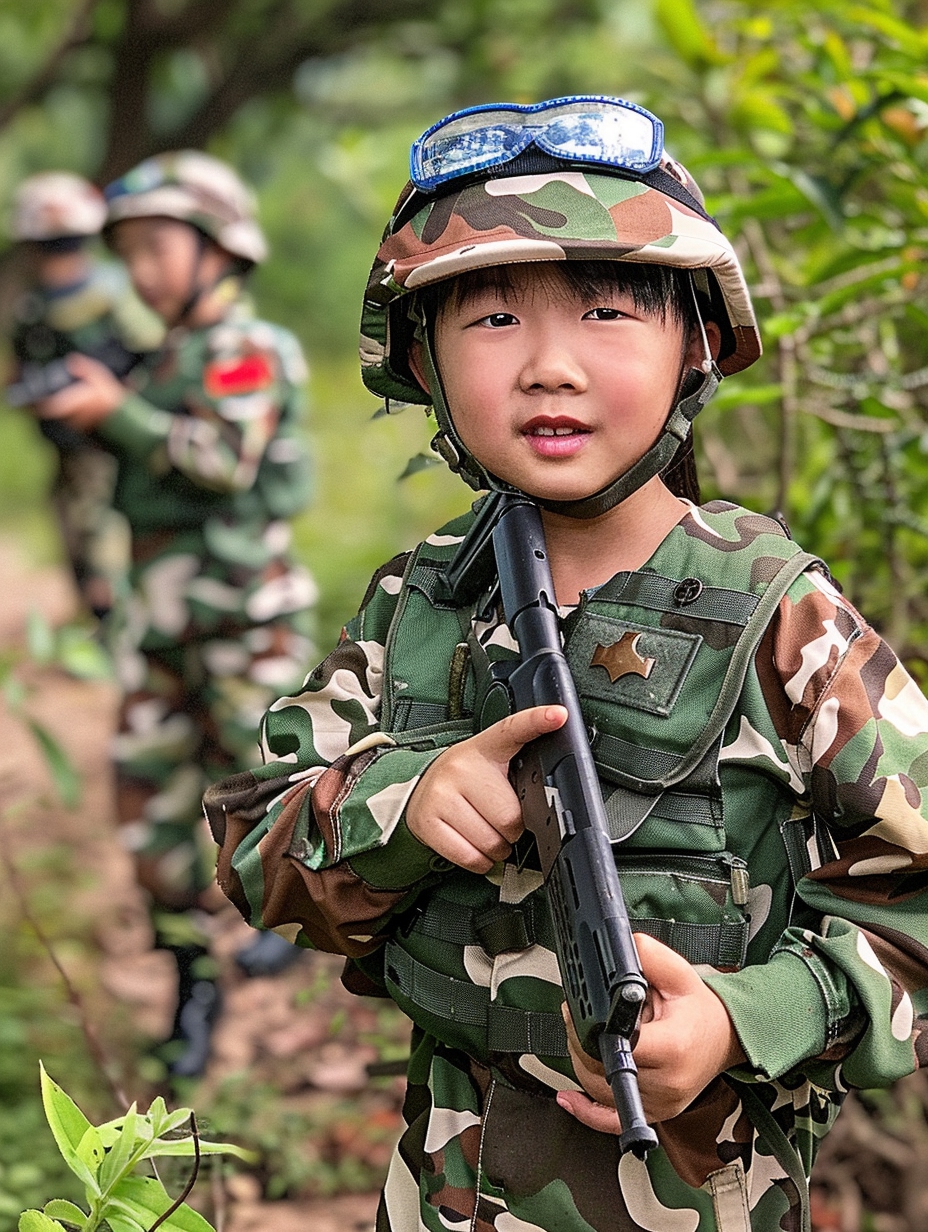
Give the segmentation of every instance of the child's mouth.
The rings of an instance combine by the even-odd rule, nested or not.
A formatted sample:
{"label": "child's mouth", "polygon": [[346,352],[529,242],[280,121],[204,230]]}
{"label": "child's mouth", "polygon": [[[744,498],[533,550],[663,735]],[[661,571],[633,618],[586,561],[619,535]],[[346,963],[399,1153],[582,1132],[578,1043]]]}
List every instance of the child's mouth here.
{"label": "child's mouth", "polygon": [[544,457],[563,457],[572,455],[583,446],[590,434],[590,430],[579,422],[564,418],[540,418],[531,421],[524,426],[523,433],[535,452]]}

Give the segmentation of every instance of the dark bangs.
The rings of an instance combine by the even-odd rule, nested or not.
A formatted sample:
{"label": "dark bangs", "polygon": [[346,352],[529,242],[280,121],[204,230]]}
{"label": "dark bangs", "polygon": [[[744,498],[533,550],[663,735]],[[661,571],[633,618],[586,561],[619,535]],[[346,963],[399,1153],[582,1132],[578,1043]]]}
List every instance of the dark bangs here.
{"label": "dark bangs", "polygon": [[[565,295],[595,306],[610,296],[618,294],[628,295],[638,310],[662,321],[669,319],[683,325],[685,337],[696,324],[696,315],[688,272],[664,265],[603,260],[569,260],[529,262],[538,290],[552,297]],[[427,320],[435,321],[445,306],[464,307],[487,289],[510,295],[517,287],[512,271],[525,265],[502,264],[465,272],[417,292]]]}

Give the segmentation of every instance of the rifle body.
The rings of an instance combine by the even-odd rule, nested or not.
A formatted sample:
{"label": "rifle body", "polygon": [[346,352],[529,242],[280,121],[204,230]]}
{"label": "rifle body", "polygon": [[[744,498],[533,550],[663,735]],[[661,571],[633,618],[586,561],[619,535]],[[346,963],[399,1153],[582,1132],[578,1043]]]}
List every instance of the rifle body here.
{"label": "rifle body", "polygon": [[[8,406],[16,408],[31,405],[47,398],[76,382],[63,358],[58,358],[44,364],[29,362],[23,363],[17,381],[7,386],[4,392],[4,399]],[[128,349],[117,338],[110,338],[96,348],[89,348],[82,352],[104,364],[120,380],[127,376],[141,359],[141,355]]]}
{"label": "rifle body", "polygon": [[472,545],[466,543],[456,577],[454,567],[448,574],[453,586],[463,572],[486,573],[487,539],[491,536],[507,624],[519,644],[521,661],[505,680],[517,710],[554,703],[566,707],[569,716],[565,726],[526,745],[512,763],[511,776],[521,802],[525,826],[535,837],[555,928],[558,961],[566,997],[581,1045],[591,1055],[600,1054],[616,1100],[623,1131],[619,1139],[621,1151],[631,1150],[642,1158],[658,1141],[643,1112],[631,1046],[647,991],[611,849],[602,796],[573,678],[562,648],[554,590],[540,514],[534,503],[520,496],[501,494],[490,499]]}

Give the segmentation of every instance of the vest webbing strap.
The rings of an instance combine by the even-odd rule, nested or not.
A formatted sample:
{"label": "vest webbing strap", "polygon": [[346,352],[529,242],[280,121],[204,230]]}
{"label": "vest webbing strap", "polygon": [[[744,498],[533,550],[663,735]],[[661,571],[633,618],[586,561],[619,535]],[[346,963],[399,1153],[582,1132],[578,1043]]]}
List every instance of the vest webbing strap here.
{"label": "vest webbing strap", "polygon": [[723,1078],[734,1090],[741,1100],[748,1116],[766,1145],[771,1151],[795,1186],[800,1202],[802,1232],[811,1232],[811,1218],[809,1184],[793,1145],[776,1119],[752,1084],[739,1081],[724,1073]]}
{"label": "vest webbing strap", "polygon": [[440,1020],[479,1028],[486,1032],[487,1048],[492,1052],[530,1053],[543,1056],[564,1057],[568,1055],[566,1032],[560,1013],[529,1011],[497,1004],[490,999],[489,989],[433,971],[391,941],[385,947],[385,974],[387,988],[400,1004],[409,1001]]}
{"label": "vest webbing strap", "polygon": [[[522,950],[537,943],[551,950],[555,949],[554,931],[548,913],[533,909],[528,899],[517,905],[500,904],[479,914],[462,904],[454,904],[434,894],[407,932],[461,946],[479,946],[492,958],[501,953]],[[673,949],[693,965],[708,964],[716,968],[739,968],[743,965],[748,938],[748,921],[725,921],[713,924],[702,924],[657,918],[632,916],[631,923],[633,931],[646,933]],[[419,1004],[413,989],[404,987],[399,979],[399,987],[409,999]],[[433,973],[435,980],[455,980]],[[425,1010],[436,1012],[431,1006],[421,1005]]]}
{"label": "vest webbing strap", "polygon": [[633,932],[645,932],[683,956],[693,965],[707,964],[718,969],[742,968],[744,962],[748,939],[748,921],[733,921],[710,925],[703,925],[672,920],[629,917]]}

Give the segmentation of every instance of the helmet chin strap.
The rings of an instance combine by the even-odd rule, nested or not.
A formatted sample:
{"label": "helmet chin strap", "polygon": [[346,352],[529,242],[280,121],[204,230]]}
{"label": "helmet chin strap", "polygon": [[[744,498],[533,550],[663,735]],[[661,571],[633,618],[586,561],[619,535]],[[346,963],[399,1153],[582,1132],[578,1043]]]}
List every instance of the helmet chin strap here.
{"label": "helmet chin strap", "polygon": [[[691,368],[681,375],[673,406],[656,441],[637,461],[610,484],[587,497],[565,501],[548,500],[520,490],[500,479],[484,468],[466,449],[455,428],[434,353],[432,324],[428,322],[422,331],[423,365],[440,430],[431,442],[431,448],[475,490],[484,489],[526,495],[547,511],[571,518],[585,520],[600,516],[621,503],[669,465],[680,446],[691,432],[692,422],[718,389],[722,376],[712,357],[704,323],[697,303],[696,314],[703,345],[704,357],[699,368]],[[690,276],[690,287],[696,305],[695,286]]]}
{"label": "helmet chin strap", "polygon": [[196,249],[194,261],[191,270],[188,296],[172,324],[172,329],[189,323],[189,319],[204,296],[211,293],[230,275],[231,263],[223,269],[207,284],[200,284],[200,275],[203,261],[209,242],[208,237],[196,227],[192,227],[196,238]]}

